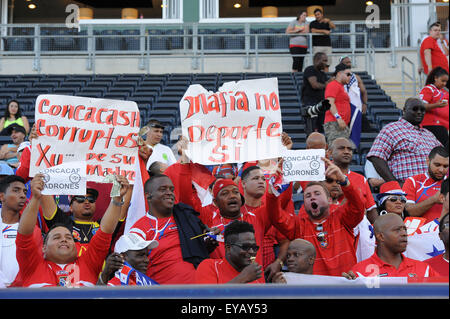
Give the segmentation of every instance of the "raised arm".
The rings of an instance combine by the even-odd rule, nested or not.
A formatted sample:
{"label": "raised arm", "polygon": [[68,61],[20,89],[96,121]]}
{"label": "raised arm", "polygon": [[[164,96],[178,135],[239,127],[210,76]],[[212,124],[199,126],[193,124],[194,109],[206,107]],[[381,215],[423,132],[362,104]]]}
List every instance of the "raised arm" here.
{"label": "raised arm", "polygon": [[101,220],[100,227],[103,233],[112,234],[116,227],[120,217],[121,212],[121,208],[124,203],[123,199],[128,190],[130,186],[128,181],[125,177],[120,175],[116,175],[116,179],[120,184],[120,195],[113,198]]}
{"label": "raised arm", "polygon": [[41,192],[44,188],[43,174],[36,174],[31,181],[30,185],[32,193],[32,197],[24,210],[20,219],[18,230],[19,233],[23,235],[31,235],[33,232],[36,225],[37,217],[42,196]]}

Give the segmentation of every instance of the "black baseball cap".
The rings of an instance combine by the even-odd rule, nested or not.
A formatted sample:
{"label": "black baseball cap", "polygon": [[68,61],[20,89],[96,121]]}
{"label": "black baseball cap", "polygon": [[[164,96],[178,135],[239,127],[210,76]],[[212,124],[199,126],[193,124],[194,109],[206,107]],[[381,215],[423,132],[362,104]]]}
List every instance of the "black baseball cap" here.
{"label": "black baseball cap", "polygon": [[155,128],[159,128],[164,129],[165,127],[165,126],[161,124],[161,122],[156,119],[150,119],[146,126]]}
{"label": "black baseball cap", "polygon": [[11,135],[13,130],[18,132],[22,132],[25,135],[27,135],[24,127],[16,123],[13,123],[7,127],[7,131],[9,135]]}

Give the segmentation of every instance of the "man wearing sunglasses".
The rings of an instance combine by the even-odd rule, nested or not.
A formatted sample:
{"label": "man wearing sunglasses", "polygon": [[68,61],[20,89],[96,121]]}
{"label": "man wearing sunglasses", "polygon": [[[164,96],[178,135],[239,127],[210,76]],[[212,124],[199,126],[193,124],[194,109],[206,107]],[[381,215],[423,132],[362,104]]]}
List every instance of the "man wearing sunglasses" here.
{"label": "man wearing sunglasses", "polygon": [[442,202],[440,196],[440,192],[441,184],[448,174],[449,168],[449,154],[446,148],[442,146],[439,146],[432,149],[427,159],[428,168],[427,172],[409,177],[405,182],[403,186],[403,191],[408,194],[407,196],[408,202],[406,206],[410,216],[425,218],[427,223],[441,216],[442,208]]}
{"label": "man wearing sunglasses", "polygon": [[220,259],[206,259],[199,264],[195,275],[197,284],[205,284],[260,283],[265,283],[261,265],[254,261],[257,253],[260,247],[256,244],[255,235],[255,231],[252,225],[244,221],[235,220],[226,227],[224,232],[225,250],[225,257]]}
{"label": "man wearing sunglasses", "polygon": [[325,93],[325,98],[329,101],[331,105],[330,109],[326,112],[323,126],[328,145],[331,145],[334,139],[341,137],[350,138],[350,129],[349,129],[351,118],[350,98],[345,89],[344,86],[349,83],[352,76],[351,68],[341,62],[336,67],[334,74],[335,79],[326,86]]}
{"label": "man wearing sunglasses", "polygon": [[403,116],[398,121],[392,122],[383,127],[375,139],[369,152],[366,158],[371,161],[376,171],[386,182],[396,180],[402,185],[407,178],[427,172],[428,167],[427,162],[427,157],[433,148],[442,145],[431,132],[421,127],[421,123],[425,114],[425,107],[422,101],[417,98],[408,98],[405,102],[403,110]]}

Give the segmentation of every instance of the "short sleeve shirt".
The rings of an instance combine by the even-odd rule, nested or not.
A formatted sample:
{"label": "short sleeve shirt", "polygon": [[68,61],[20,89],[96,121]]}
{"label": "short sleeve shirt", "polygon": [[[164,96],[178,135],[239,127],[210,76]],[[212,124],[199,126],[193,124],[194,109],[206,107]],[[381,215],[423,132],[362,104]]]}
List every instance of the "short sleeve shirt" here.
{"label": "short sleeve shirt", "polygon": [[423,102],[429,104],[433,104],[438,103],[443,100],[447,100],[447,106],[440,108],[435,108],[431,110],[427,110],[421,125],[426,126],[441,125],[449,129],[449,94],[446,90],[442,89],[440,90],[431,84],[424,87],[421,91],[419,96]]}
{"label": "short sleeve shirt", "polygon": [[433,148],[442,145],[431,132],[423,128],[415,126],[402,118],[400,120],[388,124],[383,128],[375,139],[369,152],[367,158],[374,156],[382,159],[386,161],[390,170],[396,178],[401,181],[405,181],[409,177],[427,172],[428,167],[426,160],[428,155]]}
{"label": "short sleeve shirt", "polygon": [[[222,259],[206,259],[201,262],[198,267],[195,274],[195,284],[224,284],[230,281],[241,273],[233,268],[225,258]],[[262,277],[250,283],[265,283],[264,278]]]}
{"label": "short sleeve shirt", "polygon": [[[351,114],[350,99],[347,93],[344,88],[344,86],[335,80],[331,81],[326,87],[325,92],[325,98],[331,97],[335,99],[335,104],[338,112],[347,125],[350,123],[351,118]],[[325,114],[325,118],[324,123],[336,121],[336,118],[332,114],[329,109]]]}
{"label": "short sleeve shirt", "polygon": [[[312,41],[313,46],[331,46],[331,39],[329,35],[314,35]],[[329,23],[322,23],[315,20],[310,23],[310,31],[313,27],[314,29],[327,30],[331,30]]]}
{"label": "short sleeve shirt", "polygon": [[428,66],[425,61],[424,52],[427,48],[431,50],[431,56],[432,68],[439,66],[443,68],[449,73],[449,62],[437,43],[437,41],[430,36],[429,36],[423,40],[420,47],[420,55],[425,74],[427,74],[432,70],[428,70]]}
{"label": "short sleeve shirt", "polygon": [[319,83],[325,84],[328,79],[327,73],[317,70],[314,66],[309,66],[305,68],[303,76],[302,93],[302,103],[304,106],[309,105],[313,105],[319,102],[324,99],[325,89],[319,89],[321,90],[313,89],[308,79],[314,75]]}
{"label": "short sleeve shirt", "polygon": [[[438,181],[434,180],[426,173],[410,177],[406,180],[404,184],[402,190],[406,193],[407,201],[412,204],[416,204],[422,202],[427,199],[439,192],[441,188],[442,180]],[[427,219],[426,223],[440,217],[442,210],[442,204],[435,204],[420,217],[422,217]]]}

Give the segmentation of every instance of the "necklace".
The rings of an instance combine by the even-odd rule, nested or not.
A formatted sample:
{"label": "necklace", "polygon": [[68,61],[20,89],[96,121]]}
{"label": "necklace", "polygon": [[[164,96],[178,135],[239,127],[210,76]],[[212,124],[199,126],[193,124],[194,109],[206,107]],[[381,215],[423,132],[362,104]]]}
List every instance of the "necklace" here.
{"label": "necklace", "polygon": [[[83,240],[84,242],[88,242],[89,240],[86,234],[80,226],[80,231],[82,232],[84,236]],[[87,233],[88,234],[90,234],[93,226],[93,223],[91,223],[90,227]]]}

